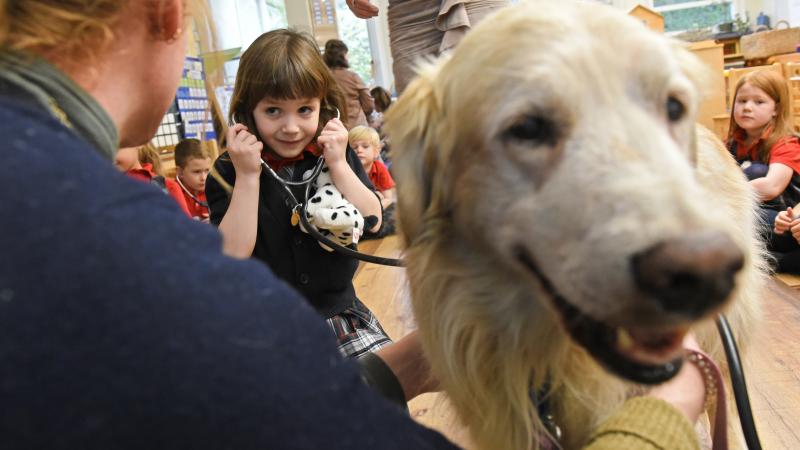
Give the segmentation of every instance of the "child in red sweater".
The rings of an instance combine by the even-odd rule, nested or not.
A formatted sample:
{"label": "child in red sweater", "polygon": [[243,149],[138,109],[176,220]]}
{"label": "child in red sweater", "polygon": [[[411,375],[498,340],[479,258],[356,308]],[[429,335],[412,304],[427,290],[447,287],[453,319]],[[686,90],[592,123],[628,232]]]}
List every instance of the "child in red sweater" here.
{"label": "child in red sweater", "polygon": [[382,225],[377,232],[365,231],[363,239],[378,238],[393,234],[395,230],[394,215],[396,196],[395,182],[386,166],[380,159],[380,138],[378,132],[373,128],[362,126],[356,126],[348,132],[349,145],[353,148],[376,191],[376,195],[380,198],[382,210]]}
{"label": "child in red sweater", "polygon": [[176,180],[180,187],[191,217],[202,222],[209,222],[209,211],[205,191],[206,182],[211,166],[211,158],[204,145],[198,139],[184,139],[178,143],[175,149],[175,162],[177,170]]}
{"label": "child in red sweater", "polygon": [[350,130],[348,137],[350,145],[356,152],[361,163],[370,180],[378,193],[381,200],[382,207],[385,209],[395,201],[396,195],[395,183],[387,168],[379,158],[380,152],[380,138],[378,133],[375,129],[364,126],[357,126]]}

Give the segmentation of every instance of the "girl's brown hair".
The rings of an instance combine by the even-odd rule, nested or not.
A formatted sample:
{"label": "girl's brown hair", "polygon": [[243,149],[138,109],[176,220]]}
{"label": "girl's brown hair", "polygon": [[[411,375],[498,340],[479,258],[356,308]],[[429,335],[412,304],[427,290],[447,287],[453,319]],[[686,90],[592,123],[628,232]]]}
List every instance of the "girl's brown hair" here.
{"label": "girl's brown hair", "polygon": [[778,140],[795,134],[792,127],[792,119],[789,101],[788,85],[782,75],[772,70],[760,70],[746,74],[737,82],[730,115],[728,142],[732,141],[736,134],[743,130],[736,122],[734,116],[735,112],[736,98],[741,87],[746,83],[763,91],[775,102],[776,115],[767,126],[773,128],[769,137],[759,143],[758,154],[759,162],[768,163],[771,149]]}
{"label": "girl's brown hair", "polygon": [[257,104],[265,98],[279,100],[321,98],[320,123],[318,127],[318,134],[326,122],[336,116],[335,110],[339,111],[342,117],[347,117],[343,96],[336,82],[321,56],[314,40],[308,35],[288,29],[281,29],[267,32],[254,41],[241,57],[231,101],[229,118],[232,122],[245,124],[251,132],[257,135],[253,112]]}

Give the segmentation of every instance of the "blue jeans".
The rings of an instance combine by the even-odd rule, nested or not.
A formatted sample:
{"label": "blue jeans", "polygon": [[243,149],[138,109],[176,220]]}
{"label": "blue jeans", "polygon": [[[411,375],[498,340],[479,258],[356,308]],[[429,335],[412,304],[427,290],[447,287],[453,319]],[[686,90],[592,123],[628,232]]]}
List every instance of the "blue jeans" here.
{"label": "blue jeans", "polygon": [[759,163],[752,163],[750,166],[743,170],[744,174],[746,175],[748,180],[752,180],[758,178],[766,177],[769,167],[767,164]]}

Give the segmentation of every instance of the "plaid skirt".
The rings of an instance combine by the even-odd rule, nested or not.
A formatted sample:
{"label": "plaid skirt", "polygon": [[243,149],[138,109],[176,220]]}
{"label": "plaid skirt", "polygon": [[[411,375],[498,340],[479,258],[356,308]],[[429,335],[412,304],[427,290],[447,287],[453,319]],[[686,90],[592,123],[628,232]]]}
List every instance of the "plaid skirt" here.
{"label": "plaid skirt", "polygon": [[353,304],[338,314],[328,319],[327,322],[337,338],[339,351],[347,358],[357,358],[368,352],[373,352],[392,342],[383,329],[377,318],[360,300],[356,299]]}

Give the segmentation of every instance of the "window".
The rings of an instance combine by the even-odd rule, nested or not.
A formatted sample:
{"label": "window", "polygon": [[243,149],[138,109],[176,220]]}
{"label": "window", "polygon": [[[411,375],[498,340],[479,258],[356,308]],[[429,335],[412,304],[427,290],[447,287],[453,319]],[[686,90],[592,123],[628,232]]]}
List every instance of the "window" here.
{"label": "window", "polygon": [[222,49],[227,49],[240,47],[245,50],[258,36],[267,31],[278,28],[286,27],[287,23],[284,0],[209,0],[218,33],[218,38]]}
{"label": "window", "polygon": [[[274,29],[287,27],[287,20],[284,0],[209,0],[217,31],[219,44],[222,50],[235,49],[239,48],[243,51],[258,37],[265,32]],[[233,85],[238,67],[239,59],[235,58],[224,64],[224,83]]]}
{"label": "window", "polygon": [[698,1],[690,0],[654,0],[654,9],[663,15],[666,33],[674,33],[682,31],[704,28],[709,28],[722,23],[730,22],[733,16],[732,3],[728,1],[702,0]]}
{"label": "window", "polygon": [[351,69],[359,75],[368,87],[374,83],[372,69],[372,57],[367,26],[367,21],[356,17],[348,8],[345,0],[336,0],[336,14],[338,22],[338,30],[340,38],[348,46],[348,61]]}

